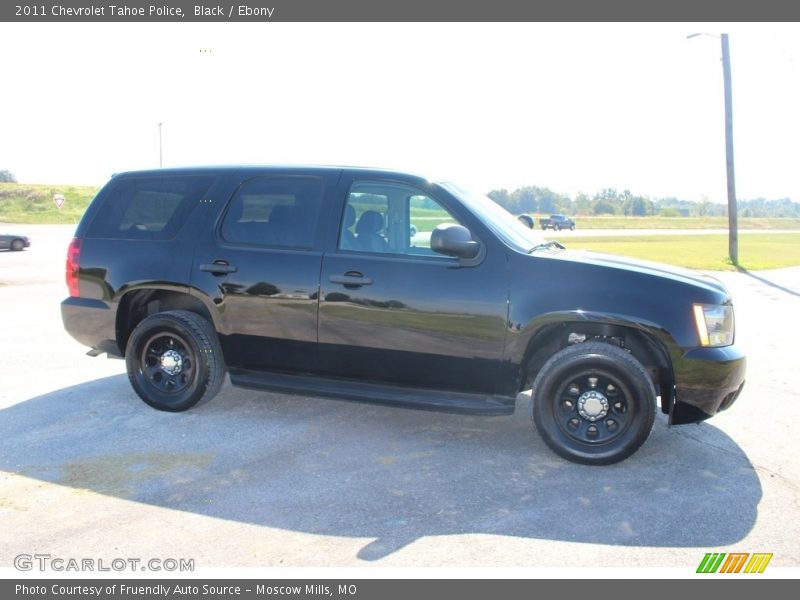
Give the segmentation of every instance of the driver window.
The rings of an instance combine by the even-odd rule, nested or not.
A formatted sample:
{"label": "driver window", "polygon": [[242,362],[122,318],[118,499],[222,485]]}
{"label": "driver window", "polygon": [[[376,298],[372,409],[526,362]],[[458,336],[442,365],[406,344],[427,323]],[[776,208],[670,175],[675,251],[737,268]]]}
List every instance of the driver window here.
{"label": "driver window", "polygon": [[403,184],[384,182],[357,182],[351,188],[342,218],[339,240],[339,249],[361,252],[388,254],[399,254],[443,257],[430,249],[431,233],[439,224],[460,222],[438,202],[420,190]]}

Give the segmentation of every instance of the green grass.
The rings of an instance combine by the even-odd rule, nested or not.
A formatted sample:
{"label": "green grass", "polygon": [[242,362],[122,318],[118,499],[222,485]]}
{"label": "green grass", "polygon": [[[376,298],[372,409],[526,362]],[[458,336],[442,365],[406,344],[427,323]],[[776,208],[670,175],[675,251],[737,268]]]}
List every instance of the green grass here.
{"label": "green grass", "polygon": [[[0,183],[0,222],[34,224],[77,224],[91,200],[98,191],[97,187],[35,184]],[[53,195],[57,193],[63,194],[66,200],[61,209],[57,208],[53,200]]]}
{"label": "green grass", "polygon": [[[728,236],[715,235],[667,235],[608,237],[577,237],[562,241],[570,249],[582,249],[605,253],[622,255],[695,269],[712,270],[736,270],[728,258]],[[800,232],[781,234],[739,234],[739,266],[749,270],[760,270],[800,265]]]}
{"label": "green grass", "polygon": [[[657,217],[605,216],[578,216],[573,217],[579,229],[723,229],[728,230],[728,222],[727,217]],[[739,217],[738,222],[739,229],[754,229],[758,230],[781,229],[800,230],[800,218],[763,218]],[[539,215],[535,215],[537,219],[537,226]]]}

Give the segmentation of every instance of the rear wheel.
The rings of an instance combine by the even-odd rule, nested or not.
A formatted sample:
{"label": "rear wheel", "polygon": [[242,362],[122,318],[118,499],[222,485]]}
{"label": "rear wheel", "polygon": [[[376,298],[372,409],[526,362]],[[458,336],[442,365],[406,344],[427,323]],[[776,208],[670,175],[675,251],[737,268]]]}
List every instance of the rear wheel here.
{"label": "rear wheel", "polygon": [[623,460],[635,452],[649,436],[654,423],[656,395],[653,383],[641,363],[625,350],[605,343],[590,342],[567,347],[556,354],[541,368],[533,383],[533,419],[537,429],[544,440],[557,454],[574,462],[592,465],[610,464]]}
{"label": "rear wheel", "polygon": [[202,401],[208,401],[217,394],[223,383],[225,370],[221,349],[214,329],[206,319],[190,311],[176,310],[152,315],[143,320],[132,332],[126,348],[126,366],[131,385],[142,400],[156,409],[173,412],[185,411]]}

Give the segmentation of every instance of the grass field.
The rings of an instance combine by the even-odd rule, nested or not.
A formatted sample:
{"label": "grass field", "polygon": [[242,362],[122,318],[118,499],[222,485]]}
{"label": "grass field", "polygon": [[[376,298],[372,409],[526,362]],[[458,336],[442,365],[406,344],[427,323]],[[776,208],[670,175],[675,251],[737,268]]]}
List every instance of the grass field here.
{"label": "grass field", "polygon": [[[89,203],[99,188],[86,186],[67,186],[36,184],[0,183],[0,222],[38,224],[77,224]],[[57,208],[53,200],[53,195],[57,193],[63,194],[66,200],[61,209]]]}
{"label": "grass field", "polygon": [[[727,217],[656,217],[596,216],[578,216],[573,217],[579,229],[728,229],[728,222]],[[739,217],[737,226],[741,229],[765,230],[772,229],[800,230],[800,218],[761,218]],[[538,227],[539,215],[536,215],[536,222]]]}
{"label": "grass field", "polygon": [[[728,258],[728,236],[715,235],[667,235],[608,237],[575,237],[564,242],[569,249],[582,249],[605,253],[622,255],[696,269],[713,270],[736,270]],[[749,270],[759,270],[800,265],[800,232],[764,234],[755,233],[739,234],[739,266]]]}

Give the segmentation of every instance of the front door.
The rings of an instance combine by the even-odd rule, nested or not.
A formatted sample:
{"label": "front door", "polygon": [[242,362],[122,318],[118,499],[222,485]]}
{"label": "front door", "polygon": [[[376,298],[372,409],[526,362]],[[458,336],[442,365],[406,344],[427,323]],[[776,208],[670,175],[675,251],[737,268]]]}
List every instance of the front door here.
{"label": "front door", "polygon": [[414,387],[447,389],[487,394],[494,393],[502,358],[507,316],[508,290],[505,252],[496,247],[487,248],[481,259],[470,264],[431,251],[430,234],[438,224],[463,222],[451,208],[428,192],[402,182],[365,180],[352,182],[343,211],[337,249],[323,256],[319,321],[319,364],[322,374]]}

